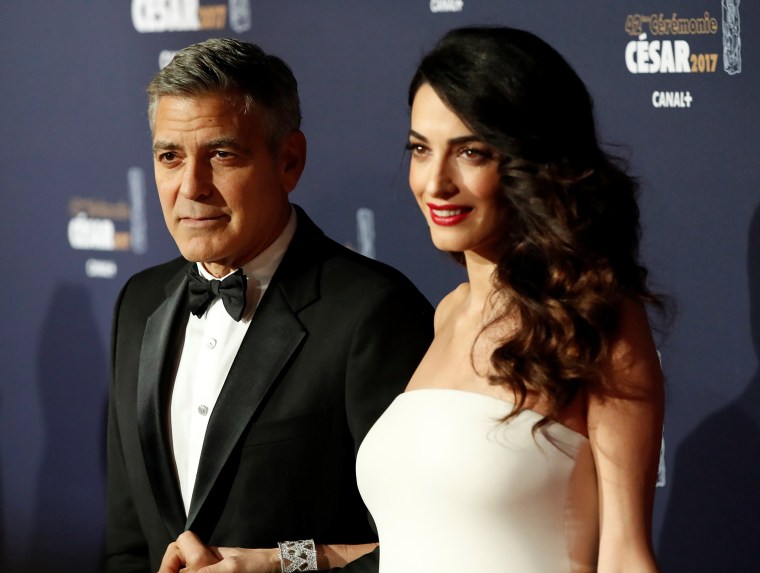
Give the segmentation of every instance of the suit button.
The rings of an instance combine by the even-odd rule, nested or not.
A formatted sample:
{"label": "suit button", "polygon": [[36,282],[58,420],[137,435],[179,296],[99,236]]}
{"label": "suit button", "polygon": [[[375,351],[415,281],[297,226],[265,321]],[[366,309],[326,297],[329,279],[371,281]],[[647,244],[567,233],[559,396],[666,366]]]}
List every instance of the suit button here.
{"label": "suit button", "polygon": [[207,342],[206,346],[207,346],[208,349],[214,349],[217,343],[217,340],[213,338],[210,338]]}
{"label": "suit button", "polygon": [[208,407],[204,405],[200,405],[198,408],[198,411],[200,415],[205,416],[208,414]]}

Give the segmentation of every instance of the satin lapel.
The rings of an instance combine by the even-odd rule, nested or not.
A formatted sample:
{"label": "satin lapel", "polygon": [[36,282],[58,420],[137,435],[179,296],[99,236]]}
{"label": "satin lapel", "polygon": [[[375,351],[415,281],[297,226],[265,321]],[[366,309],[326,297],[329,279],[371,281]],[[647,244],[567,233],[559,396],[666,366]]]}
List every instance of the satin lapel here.
{"label": "satin lapel", "polygon": [[241,435],[269,389],[305,337],[306,331],[291,308],[278,285],[272,284],[256,312],[229,373],[213,412],[206,433],[189,514],[185,527],[190,529],[213,485]]}
{"label": "satin lapel", "polygon": [[177,537],[183,530],[185,514],[173,464],[173,456],[169,448],[166,433],[167,394],[169,381],[167,377],[171,360],[175,359],[178,351],[178,331],[174,326],[181,317],[180,313],[185,308],[183,303],[187,279],[183,278],[166,299],[147,320],[141,349],[137,393],[137,411],[141,445],[147,473],[152,487],[156,504],[172,537]]}

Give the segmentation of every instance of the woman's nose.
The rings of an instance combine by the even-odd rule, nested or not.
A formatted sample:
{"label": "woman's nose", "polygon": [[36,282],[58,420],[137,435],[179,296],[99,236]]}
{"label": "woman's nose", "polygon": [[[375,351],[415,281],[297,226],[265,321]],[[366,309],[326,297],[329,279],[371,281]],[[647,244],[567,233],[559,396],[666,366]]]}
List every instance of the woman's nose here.
{"label": "woman's nose", "polygon": [[443,158],[432,163],[427,183],[427,194],[433,197],[446,198],[456,194],[457,188],[453,180],[450,168],[447,159]]}

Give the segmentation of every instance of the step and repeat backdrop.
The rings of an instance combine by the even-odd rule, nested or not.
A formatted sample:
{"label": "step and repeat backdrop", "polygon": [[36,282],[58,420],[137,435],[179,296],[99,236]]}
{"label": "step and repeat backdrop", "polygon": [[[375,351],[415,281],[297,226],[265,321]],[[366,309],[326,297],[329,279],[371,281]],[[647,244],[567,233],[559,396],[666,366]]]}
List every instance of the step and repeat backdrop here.
{"label": "step and repeat backdrop", "polygon": [[654,520],[654,542],[664,572],[743,572],[760,570],[757,520],[760,515],[760,160],[760,8],[751,0],[278,0],[122,0],[118,2],[5,0],[0,7],[0,159],[2,288],[0,330],[0,572],[99,572],[104,541],[104,444],[111,312],[119,289],[133,272],[176,256],[176,249],[164,226],[154,186],[144,85],[183,46],[211,37],[235,37],[255,42],[289,62],[299,81],[309,153],[306,172],[293,197],[331,237],[404,271],[435,304],[465,276],[460,268],[434,249],[406,183],[407,85],[422,53],[450,28],[470,24],[505,24],[532,30],[553,44],[575,67],[594,95],[601,138],[627,159],[642,183],[643,257],[651,269],[654,289],[672,296],[678,308],[667,334],[658,341],[667,380],[667,414]]}

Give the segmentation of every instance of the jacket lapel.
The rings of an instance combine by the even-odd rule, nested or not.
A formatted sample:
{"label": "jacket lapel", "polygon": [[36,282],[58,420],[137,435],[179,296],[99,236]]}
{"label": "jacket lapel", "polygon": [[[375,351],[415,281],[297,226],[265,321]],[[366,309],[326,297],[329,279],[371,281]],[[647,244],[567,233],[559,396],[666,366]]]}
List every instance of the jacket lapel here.
{"label": "jacket lapel", "polygon": [[219,474],[244,430],[272,384],[306,335],[306,331],[288,305],[279,289],[270,287],[256,312],[226,380],[208,425],[204,441],[186,528],[190,528]]}
{"label": "jacket lapel", "polygon": [[270,388],[299,347],[307,332],[296,313],[318,298],[318,277],[321,267],[318,257],[313,256],[313,249],[317,249],[323,234],[297,207],[298,227],[292,242],[271,283],[257,309],[226,380],[207,427],[189,513],[185,528],[190,529],[233,449]]}
{"label": "jacket lapel", "polygon": [[171,381],[173,361],[177,358],[181,329],[180,319],[184,316],[186,283],[183,272],[175,277],[168,287],[169,293],[168,297],[147,320],[141,349],[137,391],[137,414],[141,445],[146,469],[157,507],[171,535],[175,538],[182,532],[185,518],[183,504],[175,474],[172,453],[168,445],[166,412],[168,405],[168,392]]}

